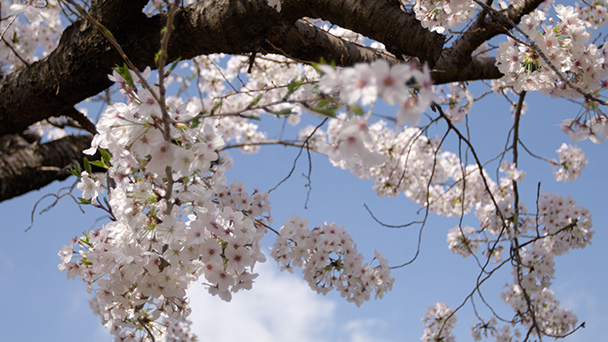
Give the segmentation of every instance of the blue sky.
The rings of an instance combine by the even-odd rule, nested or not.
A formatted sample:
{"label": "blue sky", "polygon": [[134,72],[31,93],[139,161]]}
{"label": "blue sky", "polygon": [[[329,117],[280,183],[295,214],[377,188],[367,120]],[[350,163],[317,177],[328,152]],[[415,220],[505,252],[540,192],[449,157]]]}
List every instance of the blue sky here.
{"label": "blue sky", "polygon": [[[272,259],[256,268],[260,275],[251,291],[237,293],[229,304],[212,297],[200,286],[190,289],[193,326],[200,339],[209,341],[370,342],[418,341],[424,330],[421,320],[427,307],[440,300],[453,307],[458,306],[474,286],[477,268],[473,259],[465,259],[450,252],[447,247],[446,233],[457,224],[456,220],[431,216],[423,232],[420,255],[412,265],[392,271],[396,280],[393,290],[381,300],[364,303],[360,308],[346,302],[335,292],[322,297],[310,290],[300,276],[279,271]],[[0,257],[0,292],[5,295],[0,304],[0,328],[3,340],[24,342],[57,341],[68,342],[77,341],[108,342],[113,340],[88,307],[89,296],[82,281],[66,280],[65,274],[57,270],[59,249],[71,238],[90,228],[103,213],[87,207],[84,215],[69,198],[64,198],[53,208],[40,216],[38,212],[52,202],[48,197],[38,207],[33,228],[26,232],[34,204],[44,195],[72,185],[76,179],[70,179],[0,204],[0,231],[4,234]],[[379,199],[371,188],[371,181],[361,181],[349,172],[332,167],[325,156],[313,156],[312,189],[307,209],[303,208],[307,195],[306,180],[300,175],[308,170],[307,158],[302,156],[292,177],[270,195],[275,229],[293,213],[310,219],[312,227],[327,221],[346,226],[363,254],[369,259],[377,248],[394,266],[409,261],[416,253],[418,228],[388,229],[376,224],[362,205],[366,204],[382,222],[397,225],[420,219],[419,208],[404,197]],[[558,257],[553,288],[562,305],[574,311],[587,327],[563,340],[569,342],[606,340],[604,327],[608,317],[608,298],[605,293],[608,276],[608,234],[606,228],[608,221],[608,144],[577,143],[587,154],[589,162],[581,178],[569,184],[556,182],[547,163],[533,159],[521,152],[519,166],[528,173],[519,193],[532,209],[538,182],[542,182],[542,192],[550,191],[563,195],[572,195],[579,205],[589,208],[593,214],[595,235],[589,247]],[[565,100],[555,100],[535,94],[527,94],[528,110],[522,119],[521,138],[534,153],[549,158],[557,158],[555,151],[563,142],[572,143],[556,126],[565,119],[575,117],[581,108]],[[228,175],[229,180],[238,179],[262,191],[272,188],[289,173],[298,151],[292,147],[266,147],[257,155],[245,155],[231,150],[235,166]],[[475,105],[468,118],[473,141],[483,161],[492,158],[503,149],[512,118],[505,101],[491,94]],[[512,277],[506,268],[482,287],[486,298],[499,312],[508,317],[513,314],[499,299],[498,293]],[[470,341],[470,326],[476,322],[468,304],[458,314],[457,341]],[[274,136],[282,124],[269,116],[260,123]],[[457,147],[452,136],[443,147],[454,152]],[[266,249],[272,245],[274,237],[270,234],[263,242]],[[474,217],[466,217],[465,222],[475,227],[479,224]],[[381,106],[376,111],[389,116],[395,113]],[[440,125],[432,130],[441,136],[445,126]],[[489,317],[487,310],[481,310],[485,317]],[[317,123],[315,118],[306,122]]]}
{"label": "blue sky", "polygon": [[[418,341],[424,329],[421,319],[427,307],[441,300],[455,308],[473,288],[477,269],[473,260],[454,255],[447,249],[446,234],[458,221],[431,216],[423,233],[420,256],[412,265],[392,271],[396,281],[393,290],[382,300],[367,302],[359,308],[342,300],[336,292],[323,297],[312,292],[298,274],[280,273],[272,259],[255,269],[261,274],[252,291],[235,294],[230,304],[208,295],[201,286],[191,289],[194,329],[202,340],[231,342],[246,339],[253,341]],[[81,281],[65,280],[65,274],[57,270],[59,248],[88,228],[103,214],[89,208],[84,215],[70,199],[66,198],[41,216],[36,213],[34,227],[26,233],[34,203],[42,196],[74,183],[74,178],[66,181],[0,204],[1,227],[5,237],[0,254],[0,293],[7,294],[0,305],[0,328],[6,341],[112,341],[88,306],[88,296]],[[381,199],[376,197],[369,181],[361,181],[349,172],[332,167],[325,156],[313,156],[312,193],[306,210],[306,180],[300,175],[308,171],[308,160],[303,156],[291,178],[270,195],[275,229],[293,213],[310,219],[312,227],[327,221],[345,225],[368,260],[377,248],[394,266],[409,261],[416,252],[417,228],[387,229],[375,223],[362,205],[367,204],[378,218],[389,224],[401,224],[422,218],[417,207],[404,197]],[[589,160],[586,170],[577,182],[565,184],[556,182],[549,166],[522,153],[520,167],[528,173],[519,191],[532,208],[538,181],[542,182],[542,192],[549,191],[564,195],[571,194],[578,204],[592,210],[595,234],[591,246],[557,258],[556,279],[553,286],[557,298],[586,322],[586,328],[567,338],[567,342],[601,340],[605,335],[603,327],[608,315],[605,285],[607,281],[608,236],[606,232],[608,193],[608,155],[605,144],[595,145],[587,141],[576,144],[583,148]],[[569,102],[528,94],[528,111],[522,119],[521,138],[532,151],[548,158],[557,158],[555,151],[564,142],[570,142],[557,126],[563,119],[575,117],[580,109]],[[273,187],[288,174],[298,151],[294,148],[266,147],[257,155],[244,155],[232,150],[235,165],[228,175],[229,181],[235,178],[263,191]],[[468,119],[473,139],[484,161],[497,154],[504,146],[511,115],[504,102],[492,94],[476,105]],[[499,300],[498,293],[511,277],[508,268],[483,287],[484,294],[501,314],[510,317],[510,310]],[[459,312],[455,334],[459,341],[470,341],[469,327],[476,322],[469,305]],[[273,118],[265,118],[262,124],[270,129],[281,125]],[[455,151],[454,141],[448,141],[443,149]],[[474,227],[479,224],[473,216],[464,220]],[[273,244],[273,235],[263,241],[266,248]],[[38,209],[50,204],[50,199],[46,199]],[[441,134],[444,127],[438,126],[435,133]]]}

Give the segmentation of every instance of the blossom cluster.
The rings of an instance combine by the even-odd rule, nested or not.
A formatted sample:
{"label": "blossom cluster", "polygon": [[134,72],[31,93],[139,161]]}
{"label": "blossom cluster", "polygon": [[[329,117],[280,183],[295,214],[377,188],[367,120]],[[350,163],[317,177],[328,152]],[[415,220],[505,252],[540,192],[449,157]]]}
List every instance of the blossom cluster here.
{"label": "blossom cluster", "polygon": [[56,47],[61,31],[60,12],[56,1],[48,1],[34,0],[23,4],[10,0],[0,0],[0,9],[5,10],[0,21],[0,32],[3,46],[0,50],[0,69],[16,70],[25,63],[33,63],[41,57],[45,57]]}
{"label": "blossom cluster", "polygon": [[[569,310],[559,306],[560,302],[555,299],[553,291],[546,288],[532,294],[525,294],[521,286],[512,283],[506,291],[501,293],[502,299],[515,310],[520,313],[523,325],[527,327],[531,327],[533,323],[532,314],[535,315],[534,321],[536,321],[536,325],[540,328],[543,334],[558,336],[562,336],[570,332],[575,326],[577,322],[577,316]],[[529,307],[526,297],[531,297],[532,307],[532,311]],[[530,333],[536,334],[535,328]]]}
{"label": "blossom cluster", "polygon": [[582,141],[588,139],[597,144],[604,142],[608,137],[608,116],[602,113],[598,113],[587,120],[579,119],[566,119],[559,125],[563,133],[568,134],[572,141],[575,142]]}
{"label": "blossom cluster", "polygon": [[320,227],[316,227],[312,231],[308,229],[309,221],[296,216],[292,214],[289,221],[285,222],[274,245],[271,255],[283,269],[293,273],[294,267],[301,267],[305,279],[311,288],[320,293],[325,294],[334,288],[341,292],[342,297],[358,306],[370,299],[371,294],[375,292],[375,298],[382,298],[384,293],[392,289],[395,278],[391,278],[387,260],[379,253],[375,251],[375,257],[380,265],[373,267],[368,263],[363,264],[364,256],[359,253],[351,236],[345,230],[334,223],[330,224],[325,223]]}
{"label": "blossom cluster", "polygon": [[339,90],[340,100],[348,105],[353,105],[359,101],[365,106],[370,104],[380,97],[389,105],[400,105],[396,115],[397,127],[407,123],[418,124],[422,112],[426,110],[435,99],[429,70],[426,66],[421,70],[416,69],[407,64],[390,65],[384,59],[379,59],[371,63],[360,63],[352,67],[341,69],[336,69],[328,65],[319,65],[318,68],[324,73],[318,83],[318,89],[323,93],[331,93]]}
{"label": "blossom cluster", "polygon": [[[586,209],[577,206],[572,199],[553,194],[544,194],[539,197],[539,213],[529,213],[526,204],[516,197],[515,184],[523,182],[526,174],[514,163],[502,161],[498,170],[504,174],[496,183],[477,165],[462,165],[462,161],[453,153],[440,151],[439,142],[424,135],[420,128],[406,127],[400,130],[389,129],[382,120],[369,125],[368,118],[355,117],[348,119],[345,114],[339,116],[329,121],[326,130],[308,127],[300,131],[300,140],[307,139],[312,148],[329,156],[333,165],[350,170],[361,178],[372,178],[375,182],[374,188],[380,196],[394,196],[401,192],[417,203],[440,215],[453,216],[463,215],[474,209],[480,223],[480,229],[458,226],[449,231],[447,241],[452,252],[466,256],[480,254],[496,263],[502,263],[503,251],[514,248],[509,244],[516,240],[527,245],[518,249],[520,260],[515,262],[514,273],[516,277],[503,299],[518,312],[524,325],[530,328],[532,314],[537,312],[540,327],[544,333],[559,335],[569,333],[577,320],[571,312],[561,307],[549,288],[554,274],[554,256],[560,255],[573,248],[582,248],[588,244],[593,234],[591,230],[591,217]],[[571,173],[560,172],[565,177],[572,177],[582,171],[584,155],[571,148],[563,148],[560,152],[563,164]],[[493,329],[491,335],[506,341],[519,333],[506,326]],[[446,338],[449,332],[438,338],[439,329],[428,325],[423,339]],[[521,305],[528,305],[521,293],[530,293],[534,307],[519,312]],[[361,103],[368,103],[375,99],[373,90],[369,93],[365,91],[353,96],[358,100],[369,94],[370,99]],[[456,94],[452,103],[457,104],[468,96],[458,96],[458,87],[454,85]],[[428,318],[424,322],[435,322],[442,319]],[[442,101],[449,104],[451,96]],[[348,95],[342,95],[344,101],[348,101]],[[458,120],[458,115],[452,115],[452,120]]]}
{"label": "blossom cluster", "polygon": [[[535,216],[529,215],[521,203],[517,215],[513,214],[512,207],[499,203],[503,210],[500,215],[493,216],[502,218],[504,231],[496,226],[488,226],[483,230],[494,235],[505,235],[510,238],[503,240],[509,242],[513,251],[511,257],[515,258],[512,272],[514,279],[500,295],[507,305],[513,308],[519,321],[529,329],[534,323],[540,328],[543,334],[561,336],[571,331],[576,326],[577,318],[571,311],[561,307],[550,288],[555,272],[555,257],[567,253],[572,249],[583,248],[589,244],[594,232],[591,231],[592,223],[591,216],[588,210],[577,205],[570,196],[566,197],[550,193],[541,194],[538,200],[538,212]],[[474,253],[463,250],[464,246],[475,246],[489,240],[481,235],[474,237],[472,229],[464,229],[463,232],[469,235],[463,236],[458,227],[449,232],[448,242],[456,243],[457,248],[450,247],[454,252],[465,256]],[[492,327],[490,334],[500,340],[501,336],[512,336],[510,331]],[[478,326],[473,329],[474,336],[481,333]],[[525,234],[531,230],[536,230],[532,235]],[[500,241],[492,240],[492,244]],[[514,247],[513,241],[518,241]],[[500,225],[499,221],[493,224]],[[531,333],[536,333],[535,328]],[[514,221],[518,221],[516,226]]]}
{"label": "blossom cluster", "polygon": [[[418,70],[407,64],[391,65],[383,60],[342,69],[324,65],[316,67],[324,73],[314,87],[308,84],[289,89],[294,80],[311,84],[318,81],[314,70],[275,56],[255,60],[255,66],[250,71],[248,57],[229,57],[225,68],[219,66],[221,55],[197,57],[189,64],[192,72],[200,77],[196,87],[207,97],[188,101],[169,96],[165,109],[157,102],[158,86],[138,87],[138,75],[115,74],[111,77],[130,101],[111,105],[102,116],[89,153],[108,150],[108,180],[87,170],[80,173],[83,202],[88,201],[109,213],[113,221],[74,240],[59,253],[62,262],[59,267],[69,278],[80,277],[95,296],[91,305],[118,340],[145,340],[151,335],[172,340],[194,340],[187,328],[189,309],[184,291],[194,282],[203,281],[210,293],[228,301],[235,292],[253,287],[255,264],[266,259],[260,251],[260,241],[271,221],[268,193],[247,192],[241,182],[228,183],[225,174],[230,162],[221,164],[219,150],[232,140],[245,152],[257,152],[258,144],[268,139],[248,118],[267,113],[289,112],[288,122],[298,124],[301,108],[292,103],[308,103],[319,91],[324,97],[345,103],[351,115],[358,103],[367,107],[381,97],[388,105],[397,105],[396,126],[419,123],[421,114],[433,101],[447,106],[446,114],[453,123],[461,122],[473,107],[473,97],[463,84],[450,84],[448,94],[433,92],[429,69]],[[479,165],[465,165],[456,154],[440,150],[441,142],[425,135],[425,130],[411,126],[395,131],[383,121],[369,123],[369,117],[340,115],[328,121],[326,129],[307,127],[300,132],[300,141],[308,141],[306,146],[329,157],[333,165],[350,170],[361,178],[371,178],[378,196],[395,196],[401,193],[432,212],[454,218],[474,210],[480,222],[479,229],[461,225],[450,230],[447,237],[450,250],[464,256],[481,254],[499,263],[505,246],[516,238],[530,242],[517,250],[521,261],[514,270],[515,279],[503,296],[529,327],[531,312],[538,312],[545,333],[563,334],[573,327],[577,317],[560,307],[549,287],[554,271],[553,257],[590,243],[591,215],[569,198],[544,193],[539,200],[539,213],[529,214],[524,203],[515,203],[514,182],[522,182],[526,174],[513,163],[503,162],[499,170],[505,175],[495,183]],[[320,294],[335,289],[358,306],[375,294],[379,298],[393,286],[387,261],[376,251],[377,267],[365,262],[349,234],[333,222],[308,230],[308,221],[292,215],[282,228],[270,255],[288,272],[301,266],[305,281]],[[584,45],[588,39],[580,21],[570,20],[568,9],[557,8],[564,22],[553,27],[545,23],[542,13],[523,18],[530,35],[545,46],[547,56],[560,61],[559,68],[573,84],[603,76],[604,50]],[[556,96],[573,95],[548,68],[531,47],[512,40],[498,54],[509,59],[498,66],[516,71],[500,82],[521,90],[540,90]],[[415,9],[424,14],[423,24],[438,32],[470,19],[474,8],[471,2],[417,2]],[[451,308],[439,303],[426,311],[424,341],[453,340],[451,331],[456,321]],[[577,177],[586,160],[575,148],[561,148],[558,173],[565,180]],[[245,85],[238,91],[230,82],[245,70],[250,72]],[[608,127],[599,115],[586,125],[601,133]],[[492,329],[492,336],[509,340],[510,328]],[[529,290],[535,309],[531,311],[524,295]],[[110,200],[105,204],[99,198],[106,191]],[[544,81],[533,87],[533,76]],[[343,31],[354,40],[362,38]],[[526,235],[536,229],[537,237]]]}
{"label": "blossom cluster", "polygon": [[386,161],[386,156],[372,150],[373,148],[373,140],[368,128],[367,121],[359,117],[355,117],[345,122],[335,140],[332,144],[326,144],[320,145],[319,151],[329,157],[333,163],[342,163],[345,168],[351,168],[358,164],[369,165],[371,166],[381,164]]}
{"label": "blossom cluster", "polygon": [[474,103],[474,99],[472,95],[465,85],[464,83],[452,83],[448,85],[449,93],[445,93],[444,87],[438,87],[436,91],[440,93],[437,103],[443,105],[447,105],[445,112],[446,116],[455,124],[461,123],[466,115],[468,115],[471,111]]}
{"label": "blossom cluster", "polygon": [[587,27],[594,29],[600,28],[601,27],[608,23],[608,10],[605,1],[601,0],[595,0],[591,1],[586,1],[582,4],[576,2],[576,12],[580,17]]}
{"label": "blossom cluster", "polygon": [[583,151],[577,147],[563,143],[557,151],[559,155],[559,161],[552,160],[551,163],[556,180],[559,181],[568,182],[573,181],[579,177],[588,161]]}
{"label": "blossom cluster", "polygon": [[[61,249],[59,269],[67,272],[68,278],[80,277],[95,296],[90,305],[118,340],[146,340],[152,336],[165,336],[168,340],[195,339],[187,330],[189,311],[186,289],[201,278],[211,294],[229,301],[234,293],[244,289],[251,289],[257,274],[253,272],[255,264],[266,259],[260,248],[260,241],[272,221],[268,193],[247,193],[245,184],[236,181],[229,184],[224,175],[229,165],[220,163],[218,151],[225,143],[225,139],[238,140],[249,131],[239,126],[240,117],[219,115],[201,119],[199,113],[203,110],[193,101],[186,104],[175,98],[167,100],[166,114],[155,98],[159,86],[143,87],[138,75],[130,70],[118,70],[109,78],[119,84],[121,92],[127,96],[129,103],[115,103],[106,109],[97,125],[98,133],[86,153],[91,155],[100,150],[103,159],[95,164],[109,169],[105,177],[86,170],[81,172],[78,188],[83,191],[81,200],[108,212],[112,221],[77,238]],[[378,298],[391,288],[393,281],[385,259],[377,253],[378,267],[363,265],[350,236],[335,225],[326,225],[307,234],[299,245],[309,248],[306,270],[314,273],[306,280],[319,291],[319,277],[327,281],[326,291],[335,286],[348,300],[360,305],[375,291]],[[332,285],[331,271],[325,272],[328,267],[342,272],[341,285]],[[101,201],[100,197],[106,191],[110,200]],[[141,76],[146,80],[151,74],[147,69]],[[277,241],[284,241],[282,233]]]}
{"label": "blossom cluster", "polygon": [[[477,165],[463,166],[457,154],[440,150],[438,140],[427,137],[419,127],[405,127],[399,131],[389,128],[385,122],[381,120],[369,125],[366,120],[359,118],[348,119],[342,114],[328,121],[327,130],[318,129],[310,140],[310,147],[317,151],[328,154],[335,166],[350,170],[361,179],[374,179],[373,188],[379,197],[394,197],[401,193],[422,206],[428,206],[431,212],[446,216],[457,216],[470,211],[482,200],[490,203]],[[300,140],[306,137],[313,131],[310,126],[300,132]],[[491,189],[498,188],[488,175],[482,171]],[[331,154],[326,151],[337,151],[341,153]]]}
{"label": "blossom cluster", "polygon": [[571,249],[583,248],[589,244],[594,233],[591,229],[592,225],[592,216],[588,209],[576,205],[576,203],[570,196],[564,197],[556,194],[546,193],[541,195],[539,202],[539,225],[542,225],[542,245],[550,254],[561,255],[566,253]]}
{"label": "blossom cluster", "polygon": [[437,342],[441,341],[446,342],[455,342],[455,336],[451,333],[456,324],[457,320],[454,310],[445,303],[438,302],[428,308],[427,309],[426,314],[422,320],[426,326],[421,340],[424,342]]}
{"label": "blossom cluster", "polygon": [[466,226],[464,227],[456,226],[449,231],[447,235],[448,247],[453,253],[463,255],[461,256],[466,257],[472,254],[476,254],[479,247],[479,243],[477,239],[473,239],[469,236],[473,234],[475,231],[474,227]]}
{"label": "blossom cluster", "polygon": [[[549,94],[553,97],[561,97],[577,99],[583,96],[579,91],[590,93],[605,85],[604,81],[608,73],[605,47],[599,47],[592,43],[585,45],[591,37],[580,17],[571,6],[556,5],[555,10],[560,21],[553,26],[554,19],[547,20],[545,12],[537,10],[528,15],[523,16],[521,22],[521,29],[535,43],[535,47],[524,40],[515,40],[509,37],[507,42],[500,43],[496,55],[496,65],[504,75],[502,81],[511,86],[518,92],[523,91],[539,91],[543,94]],[[541,53],[546,57],[547,61],[542,58]]]}
{"label": "blossom cluster", "polygon": [[447,27],[455,29],[461,24],[465,23],[471,19],[474,15],[476,6],[474,2],[470,0],[447,1],[445,0],[417,0],[413,8],[417,19],[421,22],[422,26],[433,32],[443,33]]}
{"label": "blossom cluster", "polygon": [[[532,312],[537,313],[540,327],[547,334],[562,335],[570,331],[576,323],[576,317],[569,311],[561,307],[549,288],[554,275],[554,256],[561,255],[573,248],[584,248],[593,236],[591,217],[588,210],[580,207],[570,198],[548,193],[541,195],[538,200],[539,213],[529,213],[524,202],[519,201],[515,207],[514,184],[523,182],[526,174],[513,163],[503,160],[499,170],[504,176],[496,183],[475,165],[463,166],[457,156],[448,152],[441,152],[432,140],[423,135],[420,129],[409,126],[398,132],[388,129],[382,121],[369,125],[366,120],[358,117],[347,120],[344,115],[329,121],[327,131],[317,130],[309,141],[312,147],[322,152],[330,148],[339,150],[346,141],[352,142],[350,152],[330,156],[330,160],[337,166],[349,169],[361,178],[375,179],[377,194],[394,196],[399,191],[437,214],[449,216],[463,215],[473,209],[480,222],[480,229],[457,226],[449,231],[447,239],[450,249],[455,253],[467,256],[480,253],[495,263],[502,263],[502,253],[512,241],[529,241],[526,246],[519,249],[520,260],[513,269],[516,279],[502,296],[506,303],[520,313],[525,326],[530,327]],[[560,172],[565,177],[574,177],[584,166],[584,156],[573,147],[564,147],[559,150],[561,163],[572,173]],[[428,325],[423,338],[431,341],[440,330],[430,322],[442,322],[441,319],[427,318]],[[500,340],[506,340],[514,336],[509,327],[496,327],[490,334]],[[528,305],[522,291],[527,291],[533,299],[533,308],[521,311],[521,305]],[[310,127],[301,131],[300,138],[310,135],[312,131]],[[374,158],[361,158],[372,154],[379,154]],[[449,340],[447,329],[445,337]]]}
{"label": "blossom cluster", "polygon": [[[225,143],[210,121],[164,124],[158,103],[153,102],[150,89],[137,89],[119,74],[112,77],[123,84],[123,91],[129,96],[130,104],[117,103],[107,109],[100,120],[90,153],[103,147],[111,158],[103,160],[114,185],[107,189],[110,198],[105,207],[98,197],[103,192],[100,179],[86,172],[82,173],[79,188],[83,190],[83,200],[87,200],[110,213],[113,221],[72,241],[61,249],[59,269],[67,272],[68,278],[80,277],[95,294],[94,305],[102,321],[119,340],[147,339],[149,334],[168,337],[184,330],[176,326],[185,323],[189,310],[185,290],[202,276],[209,292],[229,301],[233,293],[251,288],[257,274],[252,272],[256,263],[266,259],[260,250],[260,240],[266,231],[265,222],[271,222],[268,194],[255,191],[250,195],[240,181],[228,184],[224,175],[225,167],[214,163],[218,158],[217,149]],[[168,106],[169,120],[177,120],[181,111]],[[171,140],[164,138],[167,132]]]}

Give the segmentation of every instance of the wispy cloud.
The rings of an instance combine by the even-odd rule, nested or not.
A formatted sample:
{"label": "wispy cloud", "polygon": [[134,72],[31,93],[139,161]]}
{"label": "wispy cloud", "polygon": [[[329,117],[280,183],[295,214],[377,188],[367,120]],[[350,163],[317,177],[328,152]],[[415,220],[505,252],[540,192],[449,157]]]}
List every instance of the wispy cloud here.
{"label": "wispy cloud", "polygon": [[386,322],[378,319],[371,318],[367,319],[362,319],[354,320],[350,321],[342,327],[341,331],[344,335],[348,336],[348,341],[353,342],[383,342],[388,341],[377,336],[374,332],[381,330],[387,326]]}
{"label": "wispy cloud", "polygon": [[210,296],[202,285],[196,285],[188,291],[191,299],[193,330],[202,341],[240,342],[244,340],[251,342],[309,342],[347,340],[353,342],[378,341],[373,332],[381,323],[376,320],[364,320],[350,321],[341,327],[337,324],[336,313],[336,303],[313,292],[303,280],[294,275],[279,272],[273,262],[270,261],[255,268],[260,275],[257,279],[252,290],[240,292],[234,295],[230,303],[223,302],[219,298]]}
{"label": "wispy cloud", "polygon": [[578,316],[579,320],[578,324],[585,322],[585,328],[578,331],[566,339],[566,341],[574,342],[583,341],[596,341],[603,340],[605,336],[604,326],[608,318],[606,311],[602,306],[602,302],[597,299],[593,294],[581,289],[573,289],[564,285],[560,289],[568,288],[570,291],[561,291],[566,294],[558,297],[562,301],[562,306],[573,311]]}

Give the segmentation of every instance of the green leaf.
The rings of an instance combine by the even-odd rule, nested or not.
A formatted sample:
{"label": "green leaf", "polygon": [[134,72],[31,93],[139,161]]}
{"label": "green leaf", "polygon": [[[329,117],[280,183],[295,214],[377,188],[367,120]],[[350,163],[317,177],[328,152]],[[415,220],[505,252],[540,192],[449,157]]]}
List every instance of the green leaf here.
{"label": "green leaf", "polygon": [[102,161],[103,161],[105,165],[109,166],[111,165],[110,160],[111,160],[111,156],[109,152],[105,149],[101,148],[97,148],[100,153],[102,157]]}
{"label": "green leaf", "polygon": [[330,102],[330,100],[324,99],[325,100],[320,100],[315,107],[315,108],[319,108],[326,107]]}
{"label": "green leaf", "polygon": [[303,84],[304,78],[299,79],[301,80],[293,80],[289,83],[287,87],[288,89],[288,93],[287,95],[291,94],[296,90]]}
{"label": "green leaf", "polygon": [[154,60],[156,65],[157,63],[157,66],[160,59],[161,55],[161,51],[159,50],[155,55]]}
{"label": "green leaf", "polygon": [[273,114],[278,115],[276,116],[287,115],[294,114],[293,109],[294,108],[286,108],[277,111],[273,111]]}
{"label": "green leaf", "polygon": [[207,111],[202,111],[192,119],[190,126],[191,128],[195,128],[199,126],[201,122],[201,116],[204,116],[202,115],[207,114]]}
{"label": "green leaf", "polygon": [[257,96],[248,106],[250,108],[258,104],[258,103],[262,98],[264,94],[261,94]]}
{"label": "green leaf", "polygon": [[261,118],[258,117],[253,115],[241,115],[245,118],[257,121],[261,121]]}
{"label": "green leaf", "polygon": [[349,106],[349,112],[358,116],[362,116],[364,113],[364,112],[361,106],[354,104],[356,105],[353,105]]}
{"label": "green leaf", "polygon": [[210,113],[212,116],[218,108],[223,104],[223,100],[219,100],[221,101],[214,103],[214,105]]}
{"label": "green leaf", "polygon": [[87,157],[84,157],[84,167],[86,172],[90,175],[92,174],[91,167],[91,166],[90,162],[89,162]]}
{"label": "green leaf", "polygon": [[122,76],[125,81],[130,87],[134,87],[134,83],[130,73],[129,70],[128,66],[124,62],[122,67],[117,65],[112,69],[115,71],[121,76]]}
{"label": "green leaf", "polygon": [[77,165],[73,165],[67,169],[73,175],[79,178],[82,172],[78,166]]}
{"label": "green leaf", "polygon": [[79,197],[78,196],[79,204],[83,204],[86,205],[91,204],[92,201],[90,199],[86,199]]}
{"label": "green leaf", "polygon": [[319,108],[317,107],[313,108],[313,112],[314,111],[317,113],[330,117],[335,118],[336,116],[335,112],[336,114],[337,107],[334,106],[327,108]]}
{"label": "green leaf", "polygon": [[102,160],[99,160],[95,161],[89,161],[90,165],[96,166],[101,168],[108,169],[108,167]]}
{"label": "green leaf", "polygon": [[103,31],[104,32],[109,36],[107,37],[112,37],[113,39],[113,34],[104,26],[103,25],[99,25]]}

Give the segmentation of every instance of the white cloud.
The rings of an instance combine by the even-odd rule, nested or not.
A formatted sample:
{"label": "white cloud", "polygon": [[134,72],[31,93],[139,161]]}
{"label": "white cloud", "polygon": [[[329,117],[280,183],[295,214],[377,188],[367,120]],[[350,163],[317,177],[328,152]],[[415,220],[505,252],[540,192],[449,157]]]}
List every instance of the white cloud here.
{"label": "white cloud", "polygon": [[368,341],[380,342],[387,341],[376,336],[374,336],[372,332],[386,327],[387,325],[384,321],[377,319],[369,318],[371,319],[362,319],[349,321],[342,329],[349,337],[349,341],[354,342],[370,342]]}
{"label": "white cloud", "polygon": [[192,329],[201,340],[229,342],[246,340],[250,342],[282,342],[286,341],[295,342],[322,341],[325,334],[332,329],[335,304],[312,291],[305,282],[290,274],[280,274],[272,262],[257,265],[256,270],[260,275],[255,281],[253,289],[249,291],[242,291],[234,295],[231,302],[227,303],[211,295],[199,284],[194,286],[188,291],[192,312],[190,319],[193,323]]}
{"label": "white cloud", "polygon": [[571,286],[561,286],[560,290],[568,288],[570,291],[558,291],[565,294],[556,298],[561,301],[561,306],[572,311],[577,315],[579,320],[578,325],[585,321],[585,329],[580,329],[565,340],[572,342],[584,341],[603,340],[605,333],[604,329],[606,320],[608,320],[608,316],[603,305],[604,302],[600,300],[592,294],[582,289],[572,289]]}
{"label": "white cloud", "polygon": [[223,302],[219,298],[210,296],[202,285],[196,285],[188,291],[192,310],[191,319],[193,332],[203,341],[241,342],[244,340],[250,342],[309,342],[315,342],[344,340],[353,342],[380,341],[373,336],[374,330],[383,325],[381,321],[374,319],[347,321],[342,327],[338,326],[336,314],[336,303],[313,292],[303,280],[294,275],[284,272],[279,272],[273,261],[255,267],[259,275],[251,291],[242,291],[234,295],[230,303]]}

